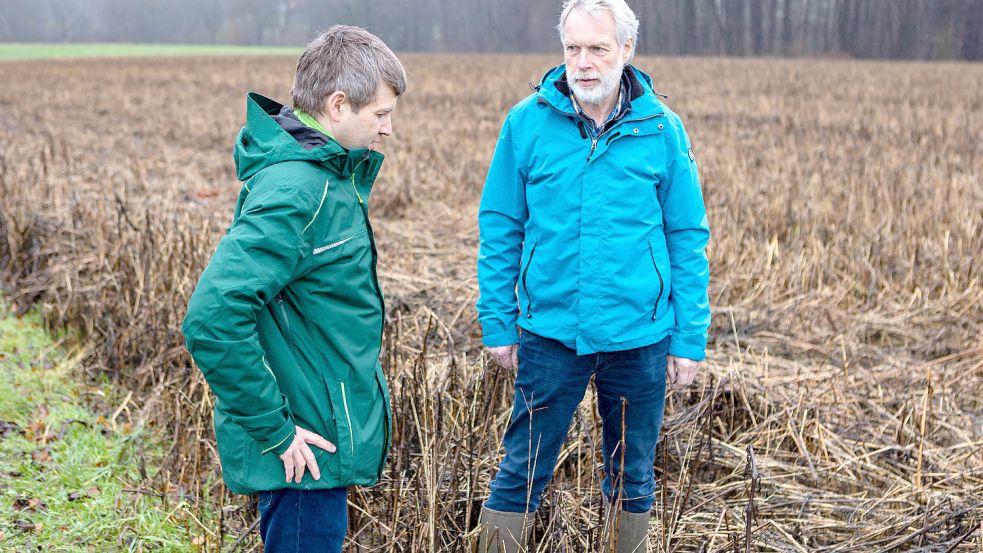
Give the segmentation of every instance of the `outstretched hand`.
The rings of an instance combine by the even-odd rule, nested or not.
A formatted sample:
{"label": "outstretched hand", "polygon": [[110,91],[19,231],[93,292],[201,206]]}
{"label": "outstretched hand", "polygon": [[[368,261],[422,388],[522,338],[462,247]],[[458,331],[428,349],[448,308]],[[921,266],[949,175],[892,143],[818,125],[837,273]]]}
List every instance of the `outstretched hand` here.
{"label": "outstretched hand", "polygon": [[286,483],[293,479],[296,483],[300,483],[307,469],[315,480],[320,480],[320,472],[314,455],[308,444],[314,445],[331,453],[336,452],[336,446],[318,434],[296,426],[293,441],[285,452],[279,456],[284,465]]}
{"label": "outstretched hand", "polygon": [[669,355],[667,359],[667,370],[668,382],[671,390],[680,390],[692,384],[695,379],[699,365],[698,361],[683,358]]}

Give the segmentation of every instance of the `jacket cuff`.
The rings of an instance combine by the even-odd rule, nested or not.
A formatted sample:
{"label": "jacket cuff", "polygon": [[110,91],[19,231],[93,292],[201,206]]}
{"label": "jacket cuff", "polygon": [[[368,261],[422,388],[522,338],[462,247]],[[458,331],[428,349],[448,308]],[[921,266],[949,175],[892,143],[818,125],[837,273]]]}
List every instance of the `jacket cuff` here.
{"label": "jacket cuff", "polygon": [[274,438],[267,442],[261,444],[262,450],[262,454],[273,453],[277,456],[282,455],[289,447],[293,440],[295,432],[295,423],[289,416],[286,421],[272,434]]}
{"label": "jacket cuff", "polygon": [[695,361],[701,361],[705,360],[705,353],[706,337],[702,334],[688,334],[674,333],[671,337],[669,351],[669,355]]}
{"label": "jacket cuff", "polygon": [[513,324],[506,326],[503,330],[493,333],[483,332],[483,344],[487,347],[497,347],[514,345],[519,342],[519,335],[517,327]]}

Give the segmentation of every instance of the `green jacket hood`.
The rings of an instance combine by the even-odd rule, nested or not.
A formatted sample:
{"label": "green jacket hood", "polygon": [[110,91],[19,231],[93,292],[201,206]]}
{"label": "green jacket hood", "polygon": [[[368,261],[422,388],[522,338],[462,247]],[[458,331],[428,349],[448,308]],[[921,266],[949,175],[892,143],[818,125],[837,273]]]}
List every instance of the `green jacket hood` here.
{"label": "green jacket hood", "polygon": [[249,92],[247,96],[246,124],[238,134],[234,150],[237,178],[242,181],[247,181],[260,171],[275,164],[291,161],[308,161],[323,165],[340,177],[349,177],[360,162],[368,161],[375,165],[381,165],[383,154],[365,149],[346,149],[329,137],[302,124],[290,108],[255,92]]}

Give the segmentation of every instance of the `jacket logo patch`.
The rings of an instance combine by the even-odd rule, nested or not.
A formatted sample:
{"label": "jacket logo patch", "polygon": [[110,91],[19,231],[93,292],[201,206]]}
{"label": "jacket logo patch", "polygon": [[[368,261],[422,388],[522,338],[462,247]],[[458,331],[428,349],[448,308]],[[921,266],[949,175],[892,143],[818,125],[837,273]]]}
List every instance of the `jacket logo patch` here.
{"label": "jacket logo patch", "polygon": [[324,246],[323,246],[314,249],[312,254],[316,255],[340,246],[355,238],[357,236],[353,236]]}

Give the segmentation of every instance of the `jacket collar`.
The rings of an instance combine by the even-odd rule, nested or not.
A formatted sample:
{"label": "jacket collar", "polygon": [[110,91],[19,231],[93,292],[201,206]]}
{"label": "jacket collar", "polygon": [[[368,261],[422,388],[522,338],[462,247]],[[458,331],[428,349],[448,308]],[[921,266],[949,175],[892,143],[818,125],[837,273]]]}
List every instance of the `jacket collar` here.
{"label": "jacket collar", "polygon": [[[624,74],[629,84],[629,92],[631,111],[625,118],[630,119],[645,118],[664,113],[665,108],[651,87],[652,78],[629,63],[625,65]],[[576,109],[570,100],[570,90],[566,75],[565,66],[561,64],[551,69],[544,74],[539,85],[533,88],[538,92],[537,101],[544,102],[550,105],[559,111],[574,117]]]}

